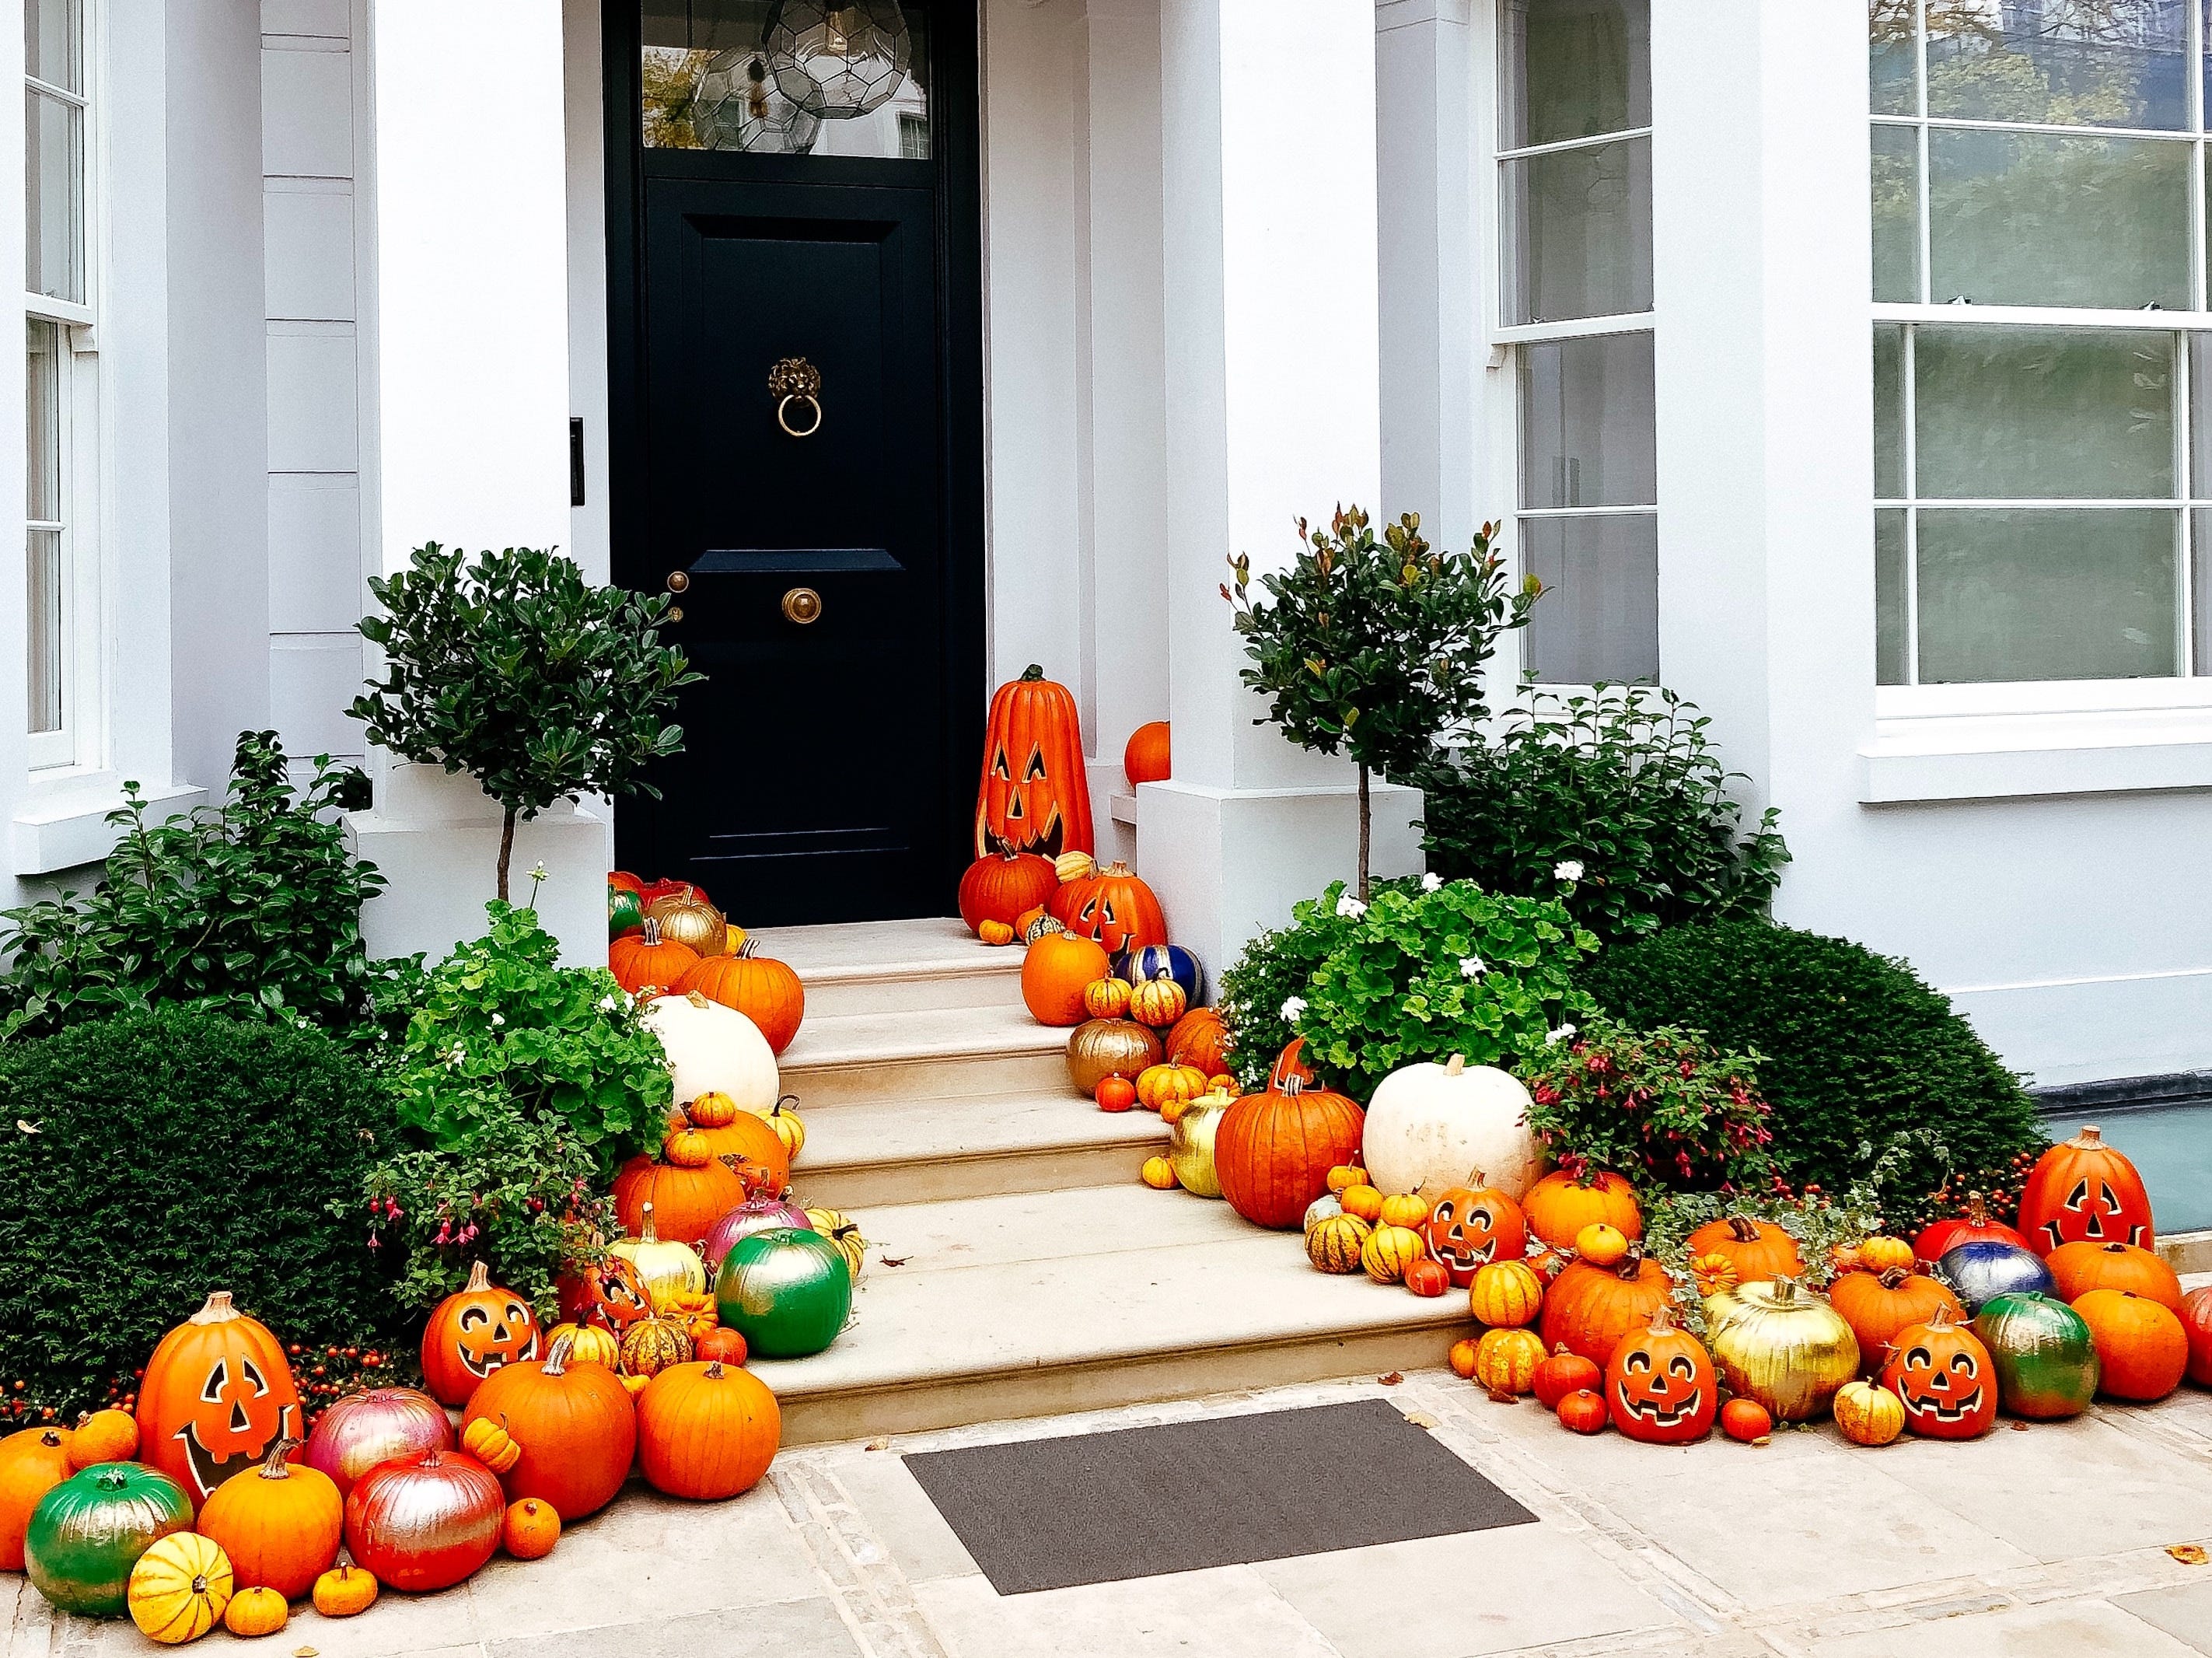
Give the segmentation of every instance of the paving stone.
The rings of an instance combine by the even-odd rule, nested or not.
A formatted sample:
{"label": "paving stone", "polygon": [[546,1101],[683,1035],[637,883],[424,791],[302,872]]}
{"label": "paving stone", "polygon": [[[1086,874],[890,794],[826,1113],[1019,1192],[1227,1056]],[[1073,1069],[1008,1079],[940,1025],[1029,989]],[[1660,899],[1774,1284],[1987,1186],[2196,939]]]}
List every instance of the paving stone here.
{"label": "paving stone", "polygon": [[519,1639],[495,1639],[487,1643],[488,1658],[866,1658],[829,1598],[816,1597],[652,1620],[611,1624],[601,1627]]}
{"label": "paving stone", "polygon": [[2144,1622],[2168,1634],[2195,1652],[2212,1655],[2212,1568],[2201,1568],[2206,1581],[2115,1596],[2112,1604]]}
{"label": "paving stone", "polygon": [[951,1658],[1337,1658],[1334,1648],[1251,1568],[1240,1566],[1002,1597],[980,1575],[942,1579],[917,1585],[915,1596]]}
{"label": "paving stone", "polygon": [[873,1454],[868,1461],[842,1463],[835,1475],[854,1503],[864,1523],[883,1544],[890,1557],[909,1582],[919,1583],[935,1578],[974,1574],[978,1568],[947,1522],[906,1467],[902,1458],[888,1452]]}
{"label": "paving stone", "polygon": [[1347,1658],[1403,1658],[1411,1652],[1430,1658],[1462,1658],[1631,1631],[1680,1627],[1666,1607],[1628,1582],[1588,1545],[1559,1534],[1555,1527],[1533,1526],[1414,1540],[1257,1564],[1254,1570]]}
{"label": "paving stone", "polygon": [[1942,1618],[1832,1637],[1805,1649],[1817,1658],[1893,1658],[1909,1651],[1940,1652],[1943,1658],[2194,1658],[2201,1649],[2185,1645],[2110,1604],[2099,1601],[2074,1601]]}

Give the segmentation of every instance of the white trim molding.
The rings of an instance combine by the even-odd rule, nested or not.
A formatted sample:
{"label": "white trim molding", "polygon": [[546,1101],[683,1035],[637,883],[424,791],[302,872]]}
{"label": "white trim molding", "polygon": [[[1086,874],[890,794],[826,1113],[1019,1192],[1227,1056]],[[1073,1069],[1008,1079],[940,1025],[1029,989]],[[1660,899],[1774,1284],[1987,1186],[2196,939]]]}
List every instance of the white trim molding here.
{"label": "white trim molding", "polygon": [[2212,788],[2212,709],[2170,708],[1882,720],[1873,740],[1860,747],[1862,803],[1878,804]]}
{"label": "white trim molding", "polygon": [[[121,838],[121,831],[107,819],[127,803],[120,788],[110,777],[99,785],[35,794],[12,818],[11,872],[19,876],[40,875],[99,863],[107,856]],[[173,785],[141,795],[150,823],[189,813],[207,802],[207,790],[193,786]]]}

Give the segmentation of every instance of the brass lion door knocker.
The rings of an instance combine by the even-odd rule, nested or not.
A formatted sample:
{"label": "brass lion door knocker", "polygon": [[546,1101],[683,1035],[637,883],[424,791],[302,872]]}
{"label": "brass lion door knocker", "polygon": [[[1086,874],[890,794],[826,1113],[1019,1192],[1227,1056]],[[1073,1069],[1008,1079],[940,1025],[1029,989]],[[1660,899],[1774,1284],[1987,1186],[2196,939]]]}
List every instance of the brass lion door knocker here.
{"label": "brass lion door knocker", "polygon": [[[778,361],[770,370],[768,385],[772,396],[777,397],[776,418],[783,431],[796,438],[810,437],[819,430],[823,417],[819,398],[822,384],[820,372],[804,357],[787,357]],[[799,411],[805,424],[793,424],[793,405],[803,405]]]}

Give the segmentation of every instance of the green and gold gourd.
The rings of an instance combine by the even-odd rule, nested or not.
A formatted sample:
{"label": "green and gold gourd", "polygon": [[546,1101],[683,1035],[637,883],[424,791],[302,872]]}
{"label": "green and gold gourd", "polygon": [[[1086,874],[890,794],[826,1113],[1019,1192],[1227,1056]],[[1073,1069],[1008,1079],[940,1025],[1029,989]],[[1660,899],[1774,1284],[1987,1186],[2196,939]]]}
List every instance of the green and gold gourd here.
{"label": "green and gold gourd", "polygon": [[125,1612],[130,1576],[140,1557],[160,1538],[191,1528],[193,1507],[181,1487],[166,1475],[136,1462],[96,1463],[47,1491],[32,1514],[26,1539],[26,1573],[42,1595],[59,1609],[88,1617],[116,1617]]}
{"label": "green and gold gourd", "polygon": [[1996,1375],[2001,1408],[2011,1415],[2040,1421],[2080,1415],[2090,1404],[2100,1380],[2100,1364],[2087,1322],[2067,1303],[2038,1292],[1999,1294],[1984,1304],[1973,1320],[1974,1330],[1990,1352]]}
{"label": "green and gold gourd", "polygon": [[854,1283],[845,1256],[835,1242],[810,1229],[776,1227],[738,1240],[724,1259],[714,1283],[720,1323],[743,1335],[751,1353],[765,1358],[801,1357],[825,1350],[842,1329],[850,1312]]}

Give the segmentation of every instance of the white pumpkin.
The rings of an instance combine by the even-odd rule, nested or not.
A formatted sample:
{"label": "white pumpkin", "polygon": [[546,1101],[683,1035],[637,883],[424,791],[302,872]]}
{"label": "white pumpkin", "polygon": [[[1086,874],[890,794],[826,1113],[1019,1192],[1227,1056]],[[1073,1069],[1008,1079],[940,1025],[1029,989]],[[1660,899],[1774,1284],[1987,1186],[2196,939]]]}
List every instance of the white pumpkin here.
{"label": "white pumpkin", "polygon": [[774,1052],[756,1024],[743,1013],[695,992],[654,997],[642,1018],[660,1040],[672,1074],[675,1101],[681,1106],[708,1092],[726,1093],[743,1109],[764,1116],[773,1110],[780,1095],[780,1076]]}
{"label": "white pumpkin", "polygon": [[1494,1067],[1467,1065],[1456,1053],[1443,1065],[1425,1062],[1403,1067],[1388,1075],[1377,1087],[1367,1111],[1362,1141],[1363,1159],[1371,1184],[1387,1195],[1443,1191],[1468,1185],[1470,1175],[1480,1170],[1489,1185],[1518,1201],[1546,1170],[1545,1152],[1525,1121],[1531,1098],[1516,1077]]}

